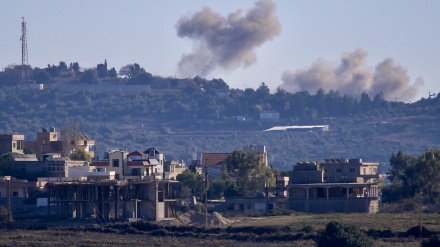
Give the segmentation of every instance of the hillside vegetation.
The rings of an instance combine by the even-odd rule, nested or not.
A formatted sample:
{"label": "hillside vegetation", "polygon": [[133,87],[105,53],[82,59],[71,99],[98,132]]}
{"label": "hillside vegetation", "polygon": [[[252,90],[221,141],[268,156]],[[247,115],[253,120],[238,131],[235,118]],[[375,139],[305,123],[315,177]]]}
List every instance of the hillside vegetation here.
{"label": "hillside vegetation", "polygon": [[[182,159],[189,163],[194,148],[199,152],[231,152],[249,144],[266,145],[269,155],[269,164],[282,170],[289,170],[299,160],[318,160],[330,157],[361,158],[372,161],[388,162],[391,153],[400,150],[416,155],[422,154],[428,148],[439,147],[440,133],[438,126],[440,115],[440,97],[425,99],[410,104],[386,101],[381,94],[371,96],[364,93],[358,98],[346,95],[340,95],[338,91],[327,91],[289,93],[281,89],[271,93],[264,82],[258,89],[232,89],[221,79],[208,80],[198,77],[186,79],[164,78],[151,75],[138,65],[128,65],[119,71],[124,78],[116,77],[114,68],[109,70],[101,63],[100,69],[81,71],[72,64],[68,67],[62,63],[58,66],[50,66],[44,69],[33,68],[33,79],[49,81],[43,91],[23,90],[4,81],[13,75],[14,67],[0,71],[0,106],[0,131],[25,134],[26,140],[33,140],[42,127],[61,127],[76,120],[80,123],[80,129],[97,141],[97,155],[101,155],[106,148],[113,147],[130,150],[143,150],[147,147],[156,147],[169,159]],[[96,93],[88,91],[65,93],[50,89],[54,82],[106,85],[115,83],[124,86],[139,84],[151,86],[151,91],[132,93]],[[312,125],[317,124],[330,124],[329,131],[267,132],[262,131],[277,125]],[[260,111],[272,110],[280,113],[280,121],[260,121]]]}

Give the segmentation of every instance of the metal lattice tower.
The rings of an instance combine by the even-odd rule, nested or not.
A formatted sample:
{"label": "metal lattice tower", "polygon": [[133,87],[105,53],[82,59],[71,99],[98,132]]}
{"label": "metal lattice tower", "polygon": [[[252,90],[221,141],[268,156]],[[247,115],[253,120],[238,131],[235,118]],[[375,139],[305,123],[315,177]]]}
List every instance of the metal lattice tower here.
{"label": "metal lattice tower", "polygon": [[24,17],[21,17],[22,21],[22,35],[20,39],[22,42],[22,66],[28,65],[28,58],[27,41],[27,35],[26,33],[27,31],[25,19]]}
{"label": "metal lattice tower", "polygon": [[21,17],[22,21],[22,35],[20,38],[20,39],[22,42],[22,81],[29,79],[28,60],[27,38],[27,31],[25,19],[24,17]]}

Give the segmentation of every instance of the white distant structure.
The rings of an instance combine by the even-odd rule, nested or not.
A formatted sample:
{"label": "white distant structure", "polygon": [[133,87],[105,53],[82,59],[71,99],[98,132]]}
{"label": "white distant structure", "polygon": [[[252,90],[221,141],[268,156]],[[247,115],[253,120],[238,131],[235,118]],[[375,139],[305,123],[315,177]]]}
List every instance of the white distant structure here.
{"label": "white distant structure", "polygon": [[271,121],[275,120],[276,121],[280,119],[280,115],[279,112],[277,112],[273,110],[266,110],[260,113],[260,120],[273,120]]}
{"label": "white distant structure", "polygon": [[329,129],[329,125],[304,125],[300,126],[276,126],[262,131],[280,131],[297,130],[309,130],[318,129],[324,131],[328,131]]}

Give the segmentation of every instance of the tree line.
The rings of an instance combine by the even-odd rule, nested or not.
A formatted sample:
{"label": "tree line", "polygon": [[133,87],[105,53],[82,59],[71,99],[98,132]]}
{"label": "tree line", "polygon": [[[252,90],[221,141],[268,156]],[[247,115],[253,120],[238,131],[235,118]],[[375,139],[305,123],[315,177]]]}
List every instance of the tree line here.
{"label": "tree line", "polygon": [[383,189],[384,202],[392,202],[401,201],[407,199],[413,199],[418,200],[422,203],[434,205],[439,205],[440,201],[440,149],[427,149],[423,155],[416,156],[399,151],[391,155],[390,162],[391,167],[388,173],[391,185]]}

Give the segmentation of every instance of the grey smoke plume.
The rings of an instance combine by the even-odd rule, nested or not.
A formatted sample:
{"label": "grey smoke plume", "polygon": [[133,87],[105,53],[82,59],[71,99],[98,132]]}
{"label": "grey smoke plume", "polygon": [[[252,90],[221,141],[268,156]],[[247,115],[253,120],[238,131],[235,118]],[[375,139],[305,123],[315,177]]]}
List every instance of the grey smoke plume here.
{"label": "grey smoke plume", "polygon": [[368,67],[365,63],[368,53],[360,48],[350,53],[345,54],[342,56],[340,65],[337,67],[327,62],[320,60],[313,63],[309,68],[292,72],[288,70],[283,73],[282,77],[283,83],[279,86],[290,92],[295,92],[305,90],[314,93],[321,88],[327,91],[332,90],[337,90],[342,94],[348,94],[358,97],[362,92],[366,92],[372,95],[382,92],[385,99],[394,100],[409,101],[415,97],[419,87],[423,85],[423,78],[418,78],[414,84],[410,86],[410,80],[406,69],[396,64],[393,59],[387,58],[376,66],[375,69]]}
{"label": "grey smoke plume", "polygon": [[243,11],[239,10],[224,17],[220,14],[212,11],[210,8],[206,7],[201,11],[197,12],[190,16],[184,16],[177,22],[176,26],[177,32],[179,37],[192,39],[194,43],[193,52],[182,56],[178,65],[180,74],[184,76],[197,74],[203,76],[205,76],[217,68],[228,70],[237,68],[242,66],[246,67],[253,64],[258,60],[254,50],[280,33],[281,29],[281,25],[275,13],[275,6],[273,2],[269,0],[261,0],[255,3],[255,7],[243,15]]}

